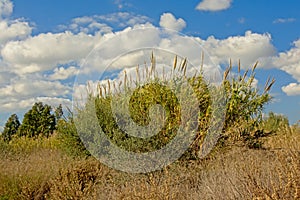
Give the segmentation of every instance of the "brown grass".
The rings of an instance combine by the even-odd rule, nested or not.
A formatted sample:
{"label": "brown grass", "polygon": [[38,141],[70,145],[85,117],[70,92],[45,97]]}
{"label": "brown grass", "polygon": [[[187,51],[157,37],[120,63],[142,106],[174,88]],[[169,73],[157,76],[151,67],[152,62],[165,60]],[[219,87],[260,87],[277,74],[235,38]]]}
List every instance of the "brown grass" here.
{"label": "brown grass", "polygon": [[29,154],[1,157],[0,168],[0,199],[300,199],[300,152],[299,127],[296,126],[279,134],[266,138],[266,150],[256,150],[234,146],[225,148],[202,161],[176,162],[160,171],[147,174],[128,174],[111,169],[103,165],[93,158],[81,159],[73,159],[66,156],[57,150],[46,148],[33,151]]}
{"label": "brown grass", "polygon": [[0,199],[6,199],[3,197],[11,197],[8,199],[40,199],[47,193],[49,189],[49,185],[48,181],[58,175],[58,173],[61,168],[68,167],[70,159],[59,152],[55,150],[47,149],[40,149],[37,151],[33,151],[29,154],[24,154],[12,155],[9,157],[2,157],[0,164]]}

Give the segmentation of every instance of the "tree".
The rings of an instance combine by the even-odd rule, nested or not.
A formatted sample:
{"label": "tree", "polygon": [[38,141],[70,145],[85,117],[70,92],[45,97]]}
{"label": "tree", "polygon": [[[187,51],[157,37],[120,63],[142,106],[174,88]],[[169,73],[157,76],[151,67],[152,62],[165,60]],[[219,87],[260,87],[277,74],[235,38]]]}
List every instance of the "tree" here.
{"label": "tree", "polygon": [[9,142],[12,138],[12,136],[16,134],[20,126],[20,123],[17,115],[15,114],[14,114],[10,116],[5,125],[4,130],[2,134],[2,136],[4,140],[4,141]]}
{"label": "tree", "polygon": [[55,129],[56,124],[55,115],[51,113],[52,109],[50,105],[45,104],[44,106],[42,102],[38,102],[33,105],[32,109],[27,112],[24,116],[24,118],[21,126],[18,133],[20,137],[21,136],[33,137],[37,136],[41,134],[47,137],[52,134]]}
{"label": "tree", "polygon": [[60,104],[55,110],[55,115],[56,121],[57,121],[62,118],[63,114],[62,104]]}

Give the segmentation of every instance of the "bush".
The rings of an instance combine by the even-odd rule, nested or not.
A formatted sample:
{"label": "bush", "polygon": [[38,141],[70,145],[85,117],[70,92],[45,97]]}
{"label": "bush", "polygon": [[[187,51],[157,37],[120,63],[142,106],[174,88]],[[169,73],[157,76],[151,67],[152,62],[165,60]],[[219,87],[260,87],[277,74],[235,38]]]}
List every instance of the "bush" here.
{"label": "bush", "polygon": [[258,139],[264,135],[264,130],[261,129],[260,125],[262,121],[262,117],[264,106],[271,100],[271,96],[268,93],[275,81],[274,78],[270,83],[270,79],[268,79],[265,85],[264,91],[261,93],[259,93],[258,89],[252,86],[255,76],[256,63],[253,67],[250,75],[247,79],[248,69],[242,76],[240,73],[240,69],[238,75],[230,80],[226,79],[231,70],[231,66],[225,71],[223,83],[224,85],[227,102],[226,115],[224,126],[224,132],[223,139],[237,143],[235,142],[240,141],[252,148],[259,148],[262,146],[262,142]]}
{"label": "bush", "polygon": [[59,142],[58,143],[59,148],[69,155],[73,157],[82,157],[89,156],[90,154],[86,149],[79,136],[77,132],[76,127],[72,118],[69,118],[69,120],[61,119],[58,121],[57,126],[57,138]]}
{"label": "bush", "polygon": [[270,112],[267,117],[268,118],[264,119],[261,125],[263,129],[270,133],[276,133],[282,131],[289,130],[290,128],[289,121],[287,117],[283,115],[276,114],[272,112]]}
{"label": "bush", "polygon": [[[89,101],[84,108],[80,110],[77,121],[82,123],[83,118],[87,124],[87,117],[84,113],[88,113],[89,105],[94,103],[99,125],[109,139],[120,147],[132,152],[144,152],[153,151],[159,149],[171,140],[176,132],[180,119],[180,106],[175,95],[161,84],[159,78],[150,79],[146,85],[142,85],[137,81],[128,82],[127,77],[124,77],[124,89],[112,91],[111,83],[108,80],[108,85],[98,85],[98,92],[91,92],[89,96]],[[247,78],[248,70],[242,75],[239,73],[237,77],[228,80],[228,75],[231,71],[231,66],[225,71],[223,83],[221,88],[206,83],[204,77],[201,73],[190,78],[188,80],[194,91],[199,102],[198,116],[199,129],[195,141],[190,148],[190,153],[197,154],[206,135],[211,122],[212,112],[211,89],[221,93],[223,90],[226,101],[226,113],[222,136],[219,142],[223,142],[231,141],[235,142],[240,141],[249,147],[260,148],[262,144],[258,139],[261,137],[259,126],[262,120],[262,112],[265,104],[272,100],[268,92],[274,83],[274,80],[270,81],[268,80],[264,89],[263,93],[259,93],[258,89],[252,86],[255,78],[255,74],[256,62],[249,77]],[[113,116],[111,104],[112,100],[121,105],[124,103],[124,97],[122,91],[128,94],[131,94],[129,108],[123,107],[129,110],[131,119],[137,124],[143,126],[149,124],[149,109],[152,105],[159,104],[166,110],[165,125],[157,135],[147,138],[133,137],[127,134],[120,128],[120,124],[130,127],[132,125],[122,121],[125,116]],[[187,65],[186,63],[176,70],[182,73],[179,77],[172,77],[170,81],[174,82],[176,88],[177,81],[184,77]],[[86,141],[92,143],[96,140],[92,133],[85,133]],[[146,77],[153,77],[150,69],[150,72],[146,70]],[[129,87],[135,84],[135,88]],[[124,109],[120,105],[119,109]],[[177,68],[175,64],[174,70]]]}
{"label": "bush", "polygon": [[[180,120],[179,105],[178,101],[173,92],[157,82],[154,82],[137,88],[130,97],[129,108],[131,117],[135,123],[141,126],[149,125],[150,121],[149,113],[151,105],[160,104],[166,111],[165,125],[159,132],[159,133],[151,137],[145,138],[133,137],[122,130],[119,126],[121,125],[124,127],[131,128],[133,127],[129,120],[124,120],[125,115],[117,116],[113,116],[111,105],[113,100],[119,104],[125,104],[117,108],[126,109],[125,102],[126,101],[124,96],[120,96],[120,98],[116,95],[91,98],[91,101],[95,101],[96,112],[100,126],[109,139],[120,147],[129,151],[136,152],[145,152],[157,150],[168,143],[176,134]],[[136,129],[136,134],[145,135],[145,134]]]}

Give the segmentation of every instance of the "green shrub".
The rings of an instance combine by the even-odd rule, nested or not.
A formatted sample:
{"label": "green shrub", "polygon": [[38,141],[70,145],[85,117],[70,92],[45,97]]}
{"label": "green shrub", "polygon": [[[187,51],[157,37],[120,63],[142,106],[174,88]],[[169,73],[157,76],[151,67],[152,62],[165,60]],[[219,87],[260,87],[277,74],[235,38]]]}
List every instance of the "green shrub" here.
{"label": "green shrub", "polygon": [[[147,84],[144,85],[138,81],[128,81],[126,71],[123,83],[123,88],[116,89],[115,84],[108,81],[108,85],[98,85],[98,92],[92,91],[89,95],[89,99],[84,108],[78,109],[78,114],[74,119],[82,129],[79,134],[85,143],[85,145],[90,147],[99,145],[103,146],[108,145],[103,143],[97,134],[99,126],[89,122],[94,118],[88,115],[96,110],[96,117],[101,128],[108,138],[115,144],[128,151],[137,152],[145,152],[157,150],[166,145],[174,136],[177,132],[181,117],[181,106],[176,96],[172,91],[180,88],[181,80],[186,77],[186,72],[187,64],[185,59],[179,68],[174,62],[173,70],[178,76],[173,77],[168,80],[162,80],[153,73],[155,64],[151,63],[151,70],[146,70]],[[263,135],[259,125],[262,121],[262,113],[265,105],[272,99],[268,92],[276,80],[267,81],[263,92],[261,93],[253,85],[257,63],[253,67],[251,73],[248,78],[248,70],[243,74],[240,73],[240,65],[238,75],[230,80],[228,80],[228,76],[232,69],[231,65],[225,72],[223,82],[221,86],[217,86],[207,83],[202,73],[186,79],[192,87],[194,93],[197,98],[199,107],[197,112],[199,128],[196,134],[195,140],[190,147],[189,153],[195,155],[200,151],[204,138],[207,136],[209,127],[214,123],[219,123],[211,120],[214,114],[212,102],[213,95],[220,94],[220,98],[225,98],[225,115],[221,137],[218,139],[220,144],[241,142],[251,148],[259,148],[263,145],[259,139]],[[132,136],[126,133],[120,126],[125,127],[131,127],[133,122],[138,125],[144,126],[149,124],[149,109],[156,104],[161,105],[164,109],[166,114],[161,121],[165,121],[164,125],[156,135],[150,137],[144,138]],[[130,116],[124,115],[113,114],[112,107],[112,102],[118,105],[118,110],[129,109]],[[172,90],[165,86],[165,82],[172,83]],[[222,120],[222,115],[218,119],[214,116],[214,120]],[[125,107],[126,101],[129,101],[129,107]],[[136,134],[145,135],[136,130]],[[139,81],[139,72],[137,72],[137,78]],[[112,90],[112,84],[116,90]],[[183,93],[191,91],[180,91]],[[122,83],[118,83],[120,88]],[[209,137],[218,137],[213,135]],[[126,120],[130,118],[133,120]]]}
{"label": "green shrub", "polygon": [[61,119],[58,121],[57,126],[57,131],[58,147],[63,151],[69,155],[73,157],[84,157],[90,155],[88,151],[87,151],[78,134],[77,131],[76,127],[72,118],[69,118],[69,120]]}
{"label": "green shrub", "polygon": [[[130,116],[136,124],[142,126],[149,125],[150,121],[149,112],[150,114],[150,107],[159,103],[165,110],[166,114],[166,121],[164,126],[158,133],[151,137],[145,138],[135,137],[131,136],[118,127],[122,124],[123,127],[130,127],[131,125],[129,120],[124,120],[125,115],[119,116],[113,116],[111,105],[112,103],[112,99],[119,104],[125,104],[125,97],[116,95],[101,97],[99,96],[94,99],[92,98],[95,102],[96,111],[99,123],[102,129],[107,136],[113,142],[120,147],[133,152],[145,152],[157,150],[168,143],[176,134],[180,120],[180,105],[174,93],[165,86],[158,83],[159,82],[154,82],[141,86],[134,90],[130,98],[129,107]],[[145,135],[145,133],[139,132],[136,129],[136,134]],[[117,108],[126,109],[126,107],[121,106]]]}
{"label": "green shrub", "polygon": [[12,139],[6,146],[6,152],[11,154],[13,155],[17,155],[21,154],[22,155],[29,154],[35,151],[38,151],[44,149],[56,149],[58,141],[57,140],[54,136],[52,137],[44,138],[46,137],[41,136],[34,138],[29,138],[24,136],[20,137],[15,136]]}
{"label": "green shrub", "polygon": [[248,70],[242,75],[240,73],[240,69],[238,75],[230,80],[226,79],[231,70],[231,66],[225,71],[223,83],[224,85],[227,102],[226,115],[224,126],[224,138],[230,140],[234,142],[241,141],[250,147],[255,148],[259,148],[262,146],[262,142],[258,139],[263,136],[264,131],[259,127],[262,122],[262,117],[264,106],[271,100],[271,96],[268,93],[275,81],[274,78],[270,83],[270,79],[268,79],[265,85],[264,91],[260,93],[257,88],[253,87],[252,85],[255,78],[255,70],[258,63],[253,66],[251,73],[247,78]]}
{"label": "green shrub", "polygon": [[282,131],[284,131],[290,129],[289,121],[287,117],[283,115],[276,114],[272,112],[270,112],[267,117],[266,120],[265,118],[261,124],[261,127],[266,131],[270,133],[276,133]]}

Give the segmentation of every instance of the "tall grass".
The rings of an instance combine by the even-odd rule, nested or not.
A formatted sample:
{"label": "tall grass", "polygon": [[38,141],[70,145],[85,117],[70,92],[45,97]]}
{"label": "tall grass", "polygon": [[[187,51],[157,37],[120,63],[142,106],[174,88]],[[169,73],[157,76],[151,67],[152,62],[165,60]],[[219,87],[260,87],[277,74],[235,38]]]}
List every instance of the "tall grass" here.
{"label": "tall grass", "polygon": [[[136,68],[136,79],[128,78],[126,71],[124,71],[124,80],[118,83],[109,81],[105,84],[98,84],[97,89],[93,88],[89,84],[87,89],[89,93],[86,106],[78,110],[78,116],[77,123],[85,127],[90,124],[87,114],[91,109],[95,109],[98,122],[101,128],[108,138],[115,144],[128,151],[137,152],[147,152],[159,149],[171,141],[175,136],[182,121],[182,112],[189,112],[185,110],[183,104],[189,104],[197,106],[196,111],[184,116],[187,119],[192,119],[196,114],[199,126],[194,141],[188,151],[190,155],[185,154],[188,158],[195,157],[200,157],[203,141],[209,133],[209,129],[214,123],[223,126],[221,136],[210,136],[220,138],[219,143],[233,143],[240,142],[252,148],[258,148],[262,147],[262,142],[261,137],[267,135],[265,128],[260,125],[262,121],[262,115],[264,107],[271,99],[269,92],[275,80],[268,79],[262,92],[252,85],[255,79],[255,70],[258,64],[256,62],[249,73],[248,69],[243,75],[240,70],[241,66],[238,66],[238,74],[232,77],[232,66],[231,64],[224,73],[223,82],[219,85],[214,85],[207,80],[200,67],[198,72],[188,77],[188,62],[186,58],[179,61],[176,55],[170,72],[165,74],[159,75],[155,71],[156,64],[154,55],[152,53],[150,66],[146,66],[141,73],[139,67]],[[163,121],[164,125],[160,128],[158,133],[153,136],[145,138],[140,137],[148,134],[135,128],[136,124],[140,126],[148,126],[153,119],[156,119],[153,130]],[[150,110],[157,104],[164,108],[165,116],[157,115],[150,117]],[[85,131],[85,134],[81,134],[81,138],[93,144],[96,140],[93,131]],[[193,93],[196,99],[197,103],[192,103],[187,100],[185,101],[176,96],[179,91],[181,95]],[[188,87],[184,90],[181,89],[184,79],[192,89]],[[136,137],[129,135],[123,130],[129,130],[136,133]],[[187,120],[186,125],[195,123]],[[224,105],[224,112],[215,110],[221,110]],[[144,77],[139,76],[144,73]],[[159,113],[158,108],[155,113]],[[93,128],[85,128],[88,130]],[[106,145],[102,143],[98,145]]]}

